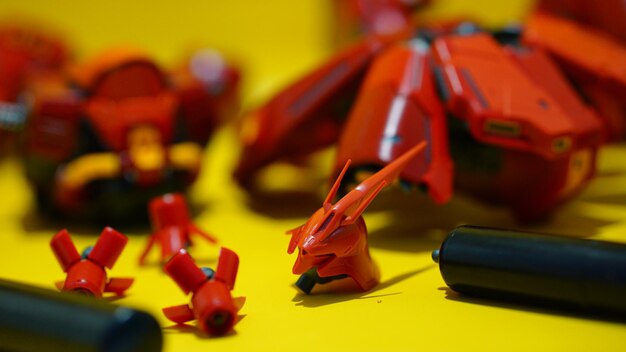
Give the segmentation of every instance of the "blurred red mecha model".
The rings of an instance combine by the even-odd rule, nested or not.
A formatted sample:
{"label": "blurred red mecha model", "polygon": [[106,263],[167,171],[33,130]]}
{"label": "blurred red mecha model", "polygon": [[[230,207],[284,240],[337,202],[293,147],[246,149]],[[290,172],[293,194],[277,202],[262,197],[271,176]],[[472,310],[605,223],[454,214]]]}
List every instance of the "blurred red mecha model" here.
{"label": "blurred red mecha model", "polygon": [[182,249],[186,249],[192,245],[191,235],[196,234],[202,238],[212,243],[217,243],[216,239],[196,226],[192,221],[185,198],[182,194],[174,193],[176,194],[167,194],[152,199],[149,204],[149,212],[152,228],[152,233],[149,238],[145,249],[139,259],[139,264],[144,265],[147,256],[155,243],[161,246],[161,262],[165,262]]}
{"label": "blurred red mecha model", "polygon": [[38,76],[45,75],[61,69],[68,59],[69,53],[65,45],[60,39],[50,35],[50,31],[24,23],[2,23],[0,27],[0,155],[8,151],[17,141],[17,132],[23,128],[28,114],[28,97],[26,93],[28,82]]}
{"label": "blurred red mecha model", "polygon": [[146,203],[155,196],[170,192],[182,192],[195,180],[201,167],[203,147],[227,112],[232,112],[237,104],[239,74],[234,69],[216,58],[216,53],[208,54],[204,51],[192,56],[184,66],[170,74],[162,70],[146,55],[136,50],[124,48],[108,51],[71,71],[70,77],[53,81],[41,81],[35,86],[36,100],[26,128],[24,149],[27,175],[36,190],[40,206],[44,209],[78,218],[100,218],[108,221],[127,221],[134,218],[146,219]]}
{"label": "blurred red mecha model", "polygon": [[362,214],[382,189],[393,182],[405,168],[419,166],[419,161],[415,157],[425,150],[426,142],[422,142],[398,158],[361,183],[334,204],[332,202],[338,191],[343,177],[350,166],[350,161],[348,161],[325,200],[322,207],[313,214],[305,224],[288,232],[292,235],[288,250],[289,255],[298,248],[298,256],[293,268],[293,273],[301,275],[295,285],[308,295],[317,283],[327,283],[336,279],[351,277],[362,291],[367,291],[377,285],[380,277],[378,268],[371,258],[367,242],[367,230]]}
{"label": "blurred red mecha model", "polygon": [[518,219],[530,222],[545,217],[560,204],[574,195],[594,176],[597,150],[607,141],[622,139],[626,133],[626,71],[622,69],[626,58],[626,48],[608,35],[575,22],[543,13],[534,13],[523,28],[507,28],[494,32],[488,32],[466,22],[454,27],[417,28],[411,41],[399,41],[379,36],[370,36],[334,56],[323,65],[280,92],[264,105],[250,113],[244,121],[241,136],[244,149],[234,176],[245,187],[254,188],[254,176],[259,170],[276,161],[300,160],[314,151],[338,143],[338,148],[333,175],[337,175],[347,159],[353,160],[340,189],[341,194],[421,141],[429,141],[418,167],[408,168],[399,175],[403,183],[422,187],[436,203],[444,203],[452,197],[453,187],[481,199],[509,207]]}
{"label": "blurred red mecha model", "polygon": [[238,320],[237,313],[242,307],[245,302],[245,297],[234,298],[231,296],[238,270],[239,259],[236,253],[222,246],[216,271],[206,268],[199,268],[195,263],[192,257],[184,250],[174,255],[164,267],[165,272],[175,281],[185,294],[191,293],[191,305],[185,304],[166,308],[162,311],[168,319],[178,324],[182,324],[196,319],[198,328],[205,333],[211,335],[222,335],[230,331]]}
{"label": "blurred red mecha model", "polygon": [[58,282],[57,286],[60,290],[81,293],[98,297],[102,297],[104,292],[111,292],[121,296],[133,284],[134,278],[107,278],[106,268],[111,269],[122,252],[128,240],[124,235],[107,226],[102,232],[96,243],[93,247],[87,247],[82,255],[79,254],[67,230],[61,230],[51,240],[51,247],[60,265],[67,276],[65,282]]}
{"label": "blurred red mecha model", "polygon": [[549,12],[560,17],[576,21],[602,31],[622,41],[626,41],[626,3],[622,0],[605,0],[600,2],[596,1],[578,0],[542,0],[538,2],[538,10]]}

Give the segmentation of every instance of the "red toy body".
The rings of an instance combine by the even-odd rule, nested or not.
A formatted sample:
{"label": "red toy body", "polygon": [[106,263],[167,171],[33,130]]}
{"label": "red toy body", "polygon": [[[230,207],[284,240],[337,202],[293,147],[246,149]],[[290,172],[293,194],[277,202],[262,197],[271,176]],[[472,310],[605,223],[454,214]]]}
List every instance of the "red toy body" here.
{"label": "red toy body", "polygon": [[342,179],[350,165],[348,161],[320,209],[302,226],[289,232],[292,236],[288,250],[290,254],[298,247],[298,257],[293,268],[293,273],[301,276],[296,285],[306,293],[310,293],[316,283],[323,283],[348,276],[354,280],[361,290],[366,291],[377,285],[379,281],[379,270],[371,258],[367,242],[367,230],[361,214],[384,187],[392,183],[408,165],[418,166],[425,162],[415,157],[426,148],[426,142],[422,142],[364,181],[334,204],[331,203],[339,189]]}
{"label": "red toy body", "polygon": [[[235,174],[238,181],[248,187],[252,186],[255,173],[274,161],[300,159],[314,151],[337,142],[338,147],[334,176],[348,158],[354,161],[347,173],[343,192],[373,171],[389,163],[399,156],[399,152],[424,140],[429,142],[421,168],[409,166],[400,176],[403,181],[424,187],[435,202],[442,203],[452,197],[453,187],[482,199],[508,206],[520,220],[531,221],[543,217],[582,188],[594,175],[596,154],[599,147],[610,139],[624,138],[625,111],[622,107],[622,93],[626,86],[621,65],[625,60],[626,49],[602,33],[543,14],[536,14],[530,19],[528,28],[519,36],[504,32],[491,34],[465,26],[450,29],[422,30],[413,41],[399,43],[380,37],[369,37],[333,57],[325,64],[283,91],[247,117],[242,134],[244,150]],[[569,38],[591,55],[579,55],[580,49],[563,49]],[[573,78],[586,93],[584,102],[570,83]],[[562,34],[553,38],[549,29]]]}
{"label": "red toy body", "polygon": [[184,249],[172,257],[164,267],[165,272],[171,277],[186,294],[192,293],[191,305],[186,304],[162,309],[168,319],[178,324],[182,324],[192,320],[197,320],[198,328],[209,335],[221,335],[229,332],[237,321],[237,312],[241,309],[246,299],[242,297],[233,299],[230,292],[233,289],[238,269],[239,259],[236,253],[226,248],[221,248],[217,270],[208,277],[206,272],[197,267],[190,255]]}
{"label": "red toy body", "polygon": [[212,243],[218,243],[211,235],[206,233],[193,224],[188,210],[185,198],[182,194],[167,194],[155,198],[149,202],[149,211],[152,227],[152,233],[148,240],[146,247],[139,260],[139,264],[143,266],[146,257],[155,243],[161,246],[161,261],[164,262],[168,260],[182,249],[186,249],[192,245],[191,234],[197,234],[202,238]]}
{"label": "red toy body", "polygon": [[56,285],[63,291],[79,292],[101,298],[104,292],[112,292],[120,296],[134,283],[132,278],[107,278],[106,268],[112,269],[128,240],[125,236],[107,226],[102,232],[94,247],[81,256],[76,249],[66,229],[57,233],[51,241],[51,247],[62,268],[67,274],[65,282],[60,282]]}
{"label": "red toy body", "polygon": [[[132,49],[120,49],[106,52],[72,71],[68,83],[62,80],[41,82],[35,87],[36,101],[26,130],[25,147],[27,175],[37,190],[40,204],[43,208],[80,218],[95,218],[125,221],[137,217],[145,219],[145,207],[149,199],[157,195],[175,191],[182,192],[198,175],[201,163],[202,148],[228,109],[236,105],[238,74],[224,63],[214,67],[202,57],[192,58],[187,66],[171,74],[164,72],[148,57]],[[123,205],[119,200],[120,195],[124,197]]]}

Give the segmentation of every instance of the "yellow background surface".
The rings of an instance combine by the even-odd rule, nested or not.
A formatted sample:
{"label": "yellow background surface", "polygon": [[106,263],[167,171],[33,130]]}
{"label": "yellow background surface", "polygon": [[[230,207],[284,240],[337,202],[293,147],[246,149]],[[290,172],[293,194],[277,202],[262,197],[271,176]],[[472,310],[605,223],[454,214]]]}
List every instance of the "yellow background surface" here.
{"label": "yellow background surface", "polygon": [[[145,309],[157,317],[164,329],[166,351],[244,351],[248,350],[291,351],[517,350],[618,351],[626,350],[626,324],[524,306],[463,297],[447,290],[436,265],[431,262],[430,252],[438,247],[446,232],[461,223],[518,228],[505,209],[495,208],[457,196],[446,206],[436,207],[422,194],[405,194],[393,189],[380,196],[366,213],[371,251],[382,272],[382,283],[375,289],[366,293],[300,295],[292,285],[296,278],[290,272],[295,257],[285,254],[288,241],[285,231],[301,224],[320,204],[329,154],[317,158],[318,172],[303,174],[281,167],[272,171],[290,185],[276,185],[276,190],[250,199],[229,177],[239,152],[233,127],[225,127],[209,143],[200,180],[190,191],[190,198],[197,208],[196,224],[219,237],[221,244],[235,250],[242,260],[234,294],[248,297],[235,332],[222,338],[205,338],[188,329],[176,329],[161,315],[160,308],[189,301],[156,263],[157,251],[151,256],[152,264],[140,269],[135,263],[145,243],[148,229],[122,229],[131,238],[111,276],[134,276],[137,280],[126,296],[116,303]],[[151,53],[165,66],[175,64],[188,49],[208,44],[224,51],[244,68],[244,106],[251,106],[332,53],[331,3],[319,0],[225,1],[59,1],[4,0],[0,2],[0,18],[23,16],[46,20],[66,34],[82,59],[108,46],[122,43],[138,45]],[[79,249],[93,243],[100,230],[68,223],[43,221],[34,211],[33,199],[17,159],[11,157],[0,162],[0,276],[50,288],[64,276],[47,244],[52,235],[63,226],[69,228]],[[600,155],[598,176],[581,195],[561,208],[548,222],[529,229],[626,242],[626,145],[606,147]],[[522,17],[528,1],[440,1],[426,15],[434,17],[465,14],[496,26]],[[198,241],[191,252],[201,265],[214,266],[219,248]],[[295,179],[305,188],[300,193],[292,189]]]}

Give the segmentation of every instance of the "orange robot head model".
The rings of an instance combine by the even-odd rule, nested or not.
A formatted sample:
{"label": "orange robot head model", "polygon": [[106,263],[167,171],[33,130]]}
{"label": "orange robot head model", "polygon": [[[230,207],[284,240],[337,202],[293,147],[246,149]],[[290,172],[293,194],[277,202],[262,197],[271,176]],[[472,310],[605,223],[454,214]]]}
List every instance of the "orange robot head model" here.
{"label": "orange robot head model", "polygon": [[367,230],[361,214],[383,188],[395,180],[410,161],[418,155],[426,146],[426,142],[422,142],[364,181],[334,204],[331,203],[340,186],[342,178],[351,163],[347,163],[323,204],[304,225],[288,232],[292,235],[288,250],[290,254],[299,249],[298,256],[293,268],[293,273],[302,275],[296,284],[304,293],[310,293],[316,283],[325,283],[334,279],[351,277],[363,292],[372,288],[379,282],[379,272],[369,253],[367,242]]}

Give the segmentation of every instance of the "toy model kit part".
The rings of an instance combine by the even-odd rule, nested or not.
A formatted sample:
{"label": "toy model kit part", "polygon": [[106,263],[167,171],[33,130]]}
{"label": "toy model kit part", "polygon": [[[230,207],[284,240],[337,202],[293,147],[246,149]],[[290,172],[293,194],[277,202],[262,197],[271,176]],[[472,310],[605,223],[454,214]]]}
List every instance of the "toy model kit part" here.
{"label": "toy model kit part", "polygon": [[332,202],[338,192],[342,179],[350,165],[349,160],[325,200],[322,207],[314,213],[304,225],[287,232],[292,235],[288,249],[289,255],[298,249],[298,256],[293,267],[293,273],[301,276],[296,285],[305,293],[310,293],[316,283],[324,283],[347,276],[353,279],[362,291],[368,291],[379,283],[379,270],[370,255],[367,243],[367,231],[362,214],[382,189],[393,182],[410,162],[425,150],[427,143],[422,141],[382,169],[362,182],[357,187],[333,204]]}
{"label": "toy model kit part", "polygon": [[149,212],[152,228],[152,233],[148,240],[147,244],[139,259],[139,264],[143,265],[151,249],[156,244],[161,246],[161,261],[164,262],[168,260],[182,249],[186,249],[192,245],[191,235],[197,235],[201,238],[213,244],[218,243],[215,238],[198,227],[192,221],[184,195],[177,193],[154,197],[149,204]]}
{"label": "toy model kit part", "polygon": [[66,281],[57,283],[57,287],[61,290],[82,293],[102,298],[104,292],[112,292],[121,296],[132,284],[134,280],[130,278],[107,278],[106,268],[112,269],[128,240],[125,236],[110,227],[106,227],[93,247],[88,247],[81,256],[76,249],[67,230],[61,230],[53,237],[50,243],[52,250],[63,270],[67,274]]}
{"label": "toy model kit part", "polygon": [[178,324],[183,324],[188,321],[197,320],[197,325],[200,330],[209,335],[222,335],[230,331],[237,321],[237,313],[246,301],[244,297],[235,298],[231,297],[231,291],[234,287],[235,280],[238,269],[239,259],[236,253],[222,246],[220,253],[217,269],[212,277],[208,276],[202,269],[197,266],[192,258],[186,251],[182,250],[172,257],[164,267],[165,272],[169,275],[186,294],[192,294],[190,303],[172,307],[164,308],[163,312],[168,319]]}

